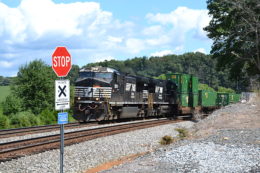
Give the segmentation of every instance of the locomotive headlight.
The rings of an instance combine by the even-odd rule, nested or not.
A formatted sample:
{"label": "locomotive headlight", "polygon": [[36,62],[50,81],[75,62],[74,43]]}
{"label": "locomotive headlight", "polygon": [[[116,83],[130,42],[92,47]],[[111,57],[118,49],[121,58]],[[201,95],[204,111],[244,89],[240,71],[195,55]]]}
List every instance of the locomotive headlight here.
{"label": "locomotive headlight", "polygon": [[100,100],[98,99],[100,98],[96,98],[96,101]]}
{"label": "locomotive headlight", "polygon": [[76,99],[80,100],[82,98],[79,97]]}

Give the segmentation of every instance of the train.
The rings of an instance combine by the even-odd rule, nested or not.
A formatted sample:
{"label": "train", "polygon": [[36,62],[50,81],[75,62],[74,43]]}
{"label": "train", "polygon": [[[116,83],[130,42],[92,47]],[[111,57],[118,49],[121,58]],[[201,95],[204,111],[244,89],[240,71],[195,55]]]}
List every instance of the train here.
{"label": "train", "polygon": [[166,74],[164,79],[157,79],[141,76],[136,76],[120,72],[114,68],[96,66],[98,67],[87,67],[80,70],[79,75],[75,83],[74,102],[73,117],[80,122],[110,120],[134,118],[159,117],[164,117],[175,118],[181,115],[193,115],[200,112],[209,112],[222,106],[225,106],[231,103],[235,103],[239,101],[241,95],[234,93],[221,93],[203,90],[198,90],[198,77],[194,76],[194,75],[174,73]]}

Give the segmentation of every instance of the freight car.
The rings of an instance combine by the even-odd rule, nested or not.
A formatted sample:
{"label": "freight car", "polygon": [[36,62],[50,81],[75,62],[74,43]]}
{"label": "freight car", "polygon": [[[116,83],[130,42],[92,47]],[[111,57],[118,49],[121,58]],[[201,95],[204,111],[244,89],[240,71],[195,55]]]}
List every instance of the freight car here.
{"label": "freight car", "polygon": [[[105,67],[89,67],[80,70],[79,77],[76,81],[74,107],[74,118],[79,121],[102,120],[108,120],[141,117],[169,117],[173,118],[181,114],[192,114],[211,106],[204,103],[205,101],[203,96],[199,100],[198,82],[198,78],[194,76],[179,74],[166,74],[166,80],[155,79],[146,77],[136,76],[125,74],[111,68]],[[218,106],[216,102],[214,106]]]}

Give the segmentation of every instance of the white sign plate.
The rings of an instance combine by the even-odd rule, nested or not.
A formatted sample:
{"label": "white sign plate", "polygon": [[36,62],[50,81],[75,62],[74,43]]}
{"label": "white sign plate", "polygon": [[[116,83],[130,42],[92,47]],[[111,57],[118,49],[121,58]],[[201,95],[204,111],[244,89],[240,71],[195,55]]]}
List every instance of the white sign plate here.
{"label": "white sign plate", "polygon": [[55,80],[55,110],[63,110],[70,109],[70,81],[68,80]]}

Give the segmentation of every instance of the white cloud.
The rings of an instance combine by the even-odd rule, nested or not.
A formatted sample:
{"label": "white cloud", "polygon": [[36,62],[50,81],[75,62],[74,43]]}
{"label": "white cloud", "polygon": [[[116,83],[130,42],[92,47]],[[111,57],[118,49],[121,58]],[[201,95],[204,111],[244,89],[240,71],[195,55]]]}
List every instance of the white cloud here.
{"label": "white cloud", "polygon": [[[99,3],[93,2],[55,3],[51,0],[22,0],[19,6],[15,8],[11,8],[0,1],[0,68],[1,66],[0,75],[9,74],[3,69],[11,66],[12,63],[17,72],[19,66],[34,59],[40,58],[49,63],[52,52],[58,46],[66,46],[70,52],[85,52],[81,54],[77,54],[77,57],[83,57],[87,56],[96,57],[101,53],[106,57],[112,57],[114,51],[128,51],[127,46],[134,47],[131,43],[131,39],[126,43],[127,38],[133,33],[132,29],[134,25],[132,22],[126,21],[122,22],[116,19],[114,19],[112,13],[101,9]],[[77,60],[80,62],[87,62],[82,65],[92,61],[87,61]],[[83,49],[88,51],[79,51]],[[83,54],[86,52],[90,54]]]}
{"label": "white cloud", "polygon": [[164,31],[163,30],[162,26],[158,25],[153,25],[155,26],[151,26],[143,29],[142,33],[145,35],[152,36],[160,34]]}
{"label": "white cloud", "polygon": [[155,52],[150,55],[152,57],[161,57],[167,55],[173,54],[173,51],[171,50],[165,50],[161,51]]}
{"label": "white cloud", "polygon": [[175,36],[181,38],[185,37],[185,33],[192,30],[195,30],[197,35],[202,38],[206,38],[206,34],[203,30],[203,26],[204,27],[209,23],[210,19],[208,15],[208,10],[198,10],[190,9],[186,7],[178,7],[177,9],[169,13],[160,13],[154,14],[150,13],[146,15],[146,18],[151,22],[155,22],[159,23],[167,28],[168,26],[166,25],[171,25],[170,31],[171,33],[170,34]]}
{"label": "white cloud", "polygon": [[169,36],[165,35],[160,35],[162,36],[158,36],[157,38],[146,39],[146,43],[150,46],[152,46],[165,45],[171,42],[172,40]]}
{"label": "white cloud", "polygon": [[96,62],[101,62],[107,60],[108,61],[116,59],[115,58],[111,56],[106,56],[102,55],[101,58],[99,57],[94,60]]}
{"label": "white cloud", "polygon": [[[148,25],[144,27],[136,24],[130,21],[121,21],[115,18],[111,12],[102,10],[100,4],[95,2],[56,3],[52,0],[21,0],[20,6],[13,8],[9,7],[0,1],[0,75],[12,75],[22,65],[36,59],[41,59],[50,64],[51,62],[51,56],[56,46],[66,46],[73,57],[73,63],[80,65],[84,65],[90,62],[115,59],[113,57],[122,58],[130,58],[136,56],[145,56],[151,52],[155,52],[159,56],[163,54],[181,53],[185,50],[184,43],[186,36],[189,31],[193,31],[194,38],[205,38],[205,32],[201,29],[210,21],[206,10],[194,10],[184,7],[180,7],[169,13],[147,14],[145,20],[148,20]],[[160,52],[154,50],[165,50]]]}
{"label": "white cloud", "polygon": [[108,41],[117,43],[121,43],[122,41],[122,37],[118,37],[108,36]]}
{"label": "white cloud", "polygon": [[199,48],[193,52],[198,52],[206,54],[207,53],[205,49],[203,48]]}
{"label": "white cloud", "polygon": [[0,61],[0,67],[9,68],[13,66],[14,65],[10,62],[6,61]]}
{"label": "white cloud", "polygon": [[132,54],[138,53],[144,49],[145,49],[145,44],[143,40],[134,38],[131,38],[127,40],[126,43],[127,50],[131,53],[134,53]]}
{"label": "white cloud", "polygon": [[[52,48],[63,43],[73,43],[73,48],[81,48],[84,44],[84,47],[98,47],[102,42],[106,40],[106,37],[110,39],[109,41],[115,41],[110,38],[120,38],[118,30],[130,30],[126,27],[132,26],[129,22],[121,23],[114,19],[111,12],[103,11],[98,3],[92,2],[78,2],[66,4],[56,4],[51,0],[22,0],[20,5],[16,8],[11,8],[0,2],[0,28],[0,37],[3,41],[0,46],[6,48],[15,47],[31,49],[30,45],[35,48],[44,47]],[[119,39],[115,40],[120,41]]]}

